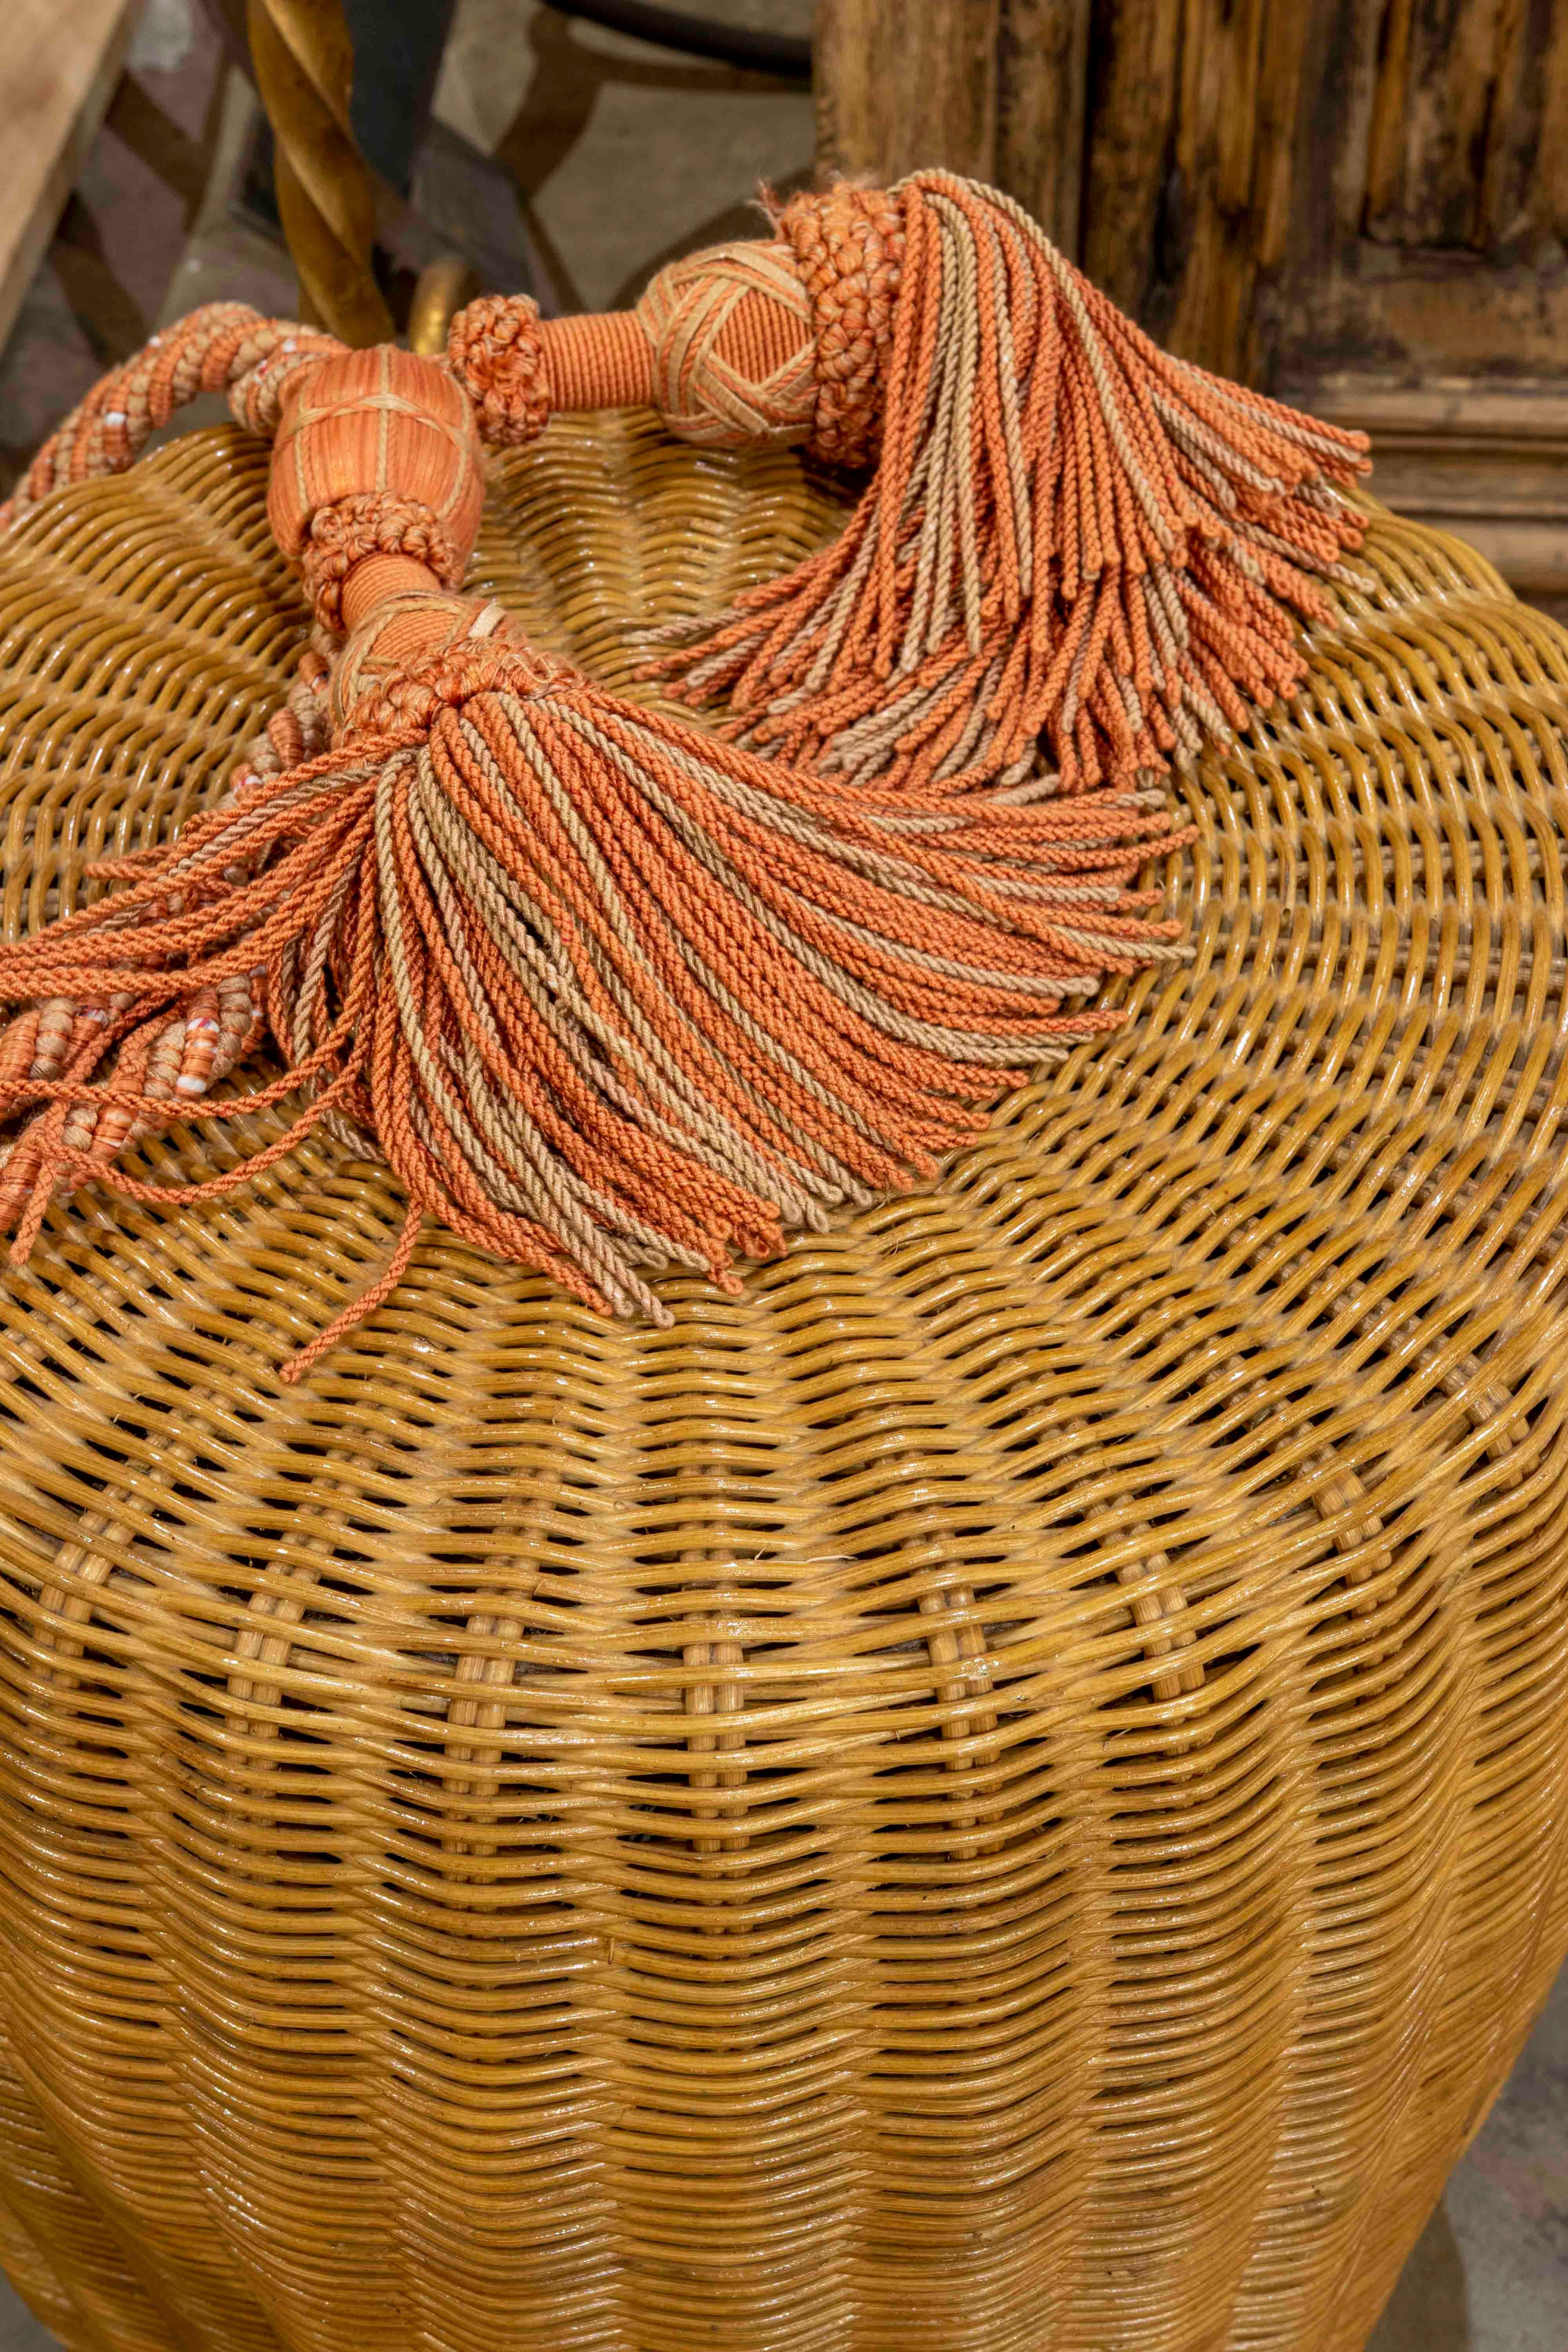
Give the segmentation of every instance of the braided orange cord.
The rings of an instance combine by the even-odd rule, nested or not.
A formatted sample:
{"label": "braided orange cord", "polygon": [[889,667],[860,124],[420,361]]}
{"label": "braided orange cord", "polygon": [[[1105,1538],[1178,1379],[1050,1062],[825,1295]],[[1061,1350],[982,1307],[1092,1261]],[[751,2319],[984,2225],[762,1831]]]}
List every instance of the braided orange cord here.
{"label": "braided orange cord", "polygon": [[[59,1125],[59,1148],[100,1172],[159,1125],[190,1113],[264,1034],[259,971],[253,970],[214,987],[191,990],[146,1045],[144,1066],[119,1061],[106,1082],[89,1083],[109,1052],[109,1025],[130,1003],[125,995],[94,996],[79,1002],[62,994],[16,1016],[0,1031],[0,1119],[39,1098],[36,1088],[74,1074],[79,1084]],[[261,784],[326,748],[328,666],[317,647],[304,652],[289,698],[241,752],[216,809],[229,809]],[[13,1223],[37,1187],[43,1133],[30,1131],[0,1145],[0,1231]],[[226,876],[230,884],[247,878],[250,863],[242,860]],[[182,902],[176,893],[166,908],[177,912]]]}
{"label": "braided orange cord", "polygon": [[[144,971],[140,988],[80,995],[71,987],[0,1031],[0,1118],[35,1111],[23,1131],[0,1146],[0,1226],[17,1224],[14,1255],[26,1255],[50,1196],[111,1171],[130,1145],[198,1104],[264,1034],[263,996],[268,979],[276,1004],[291,1008],[293,975],[285,958],[268,976],[263,962],[157,990]],[[363,411],[360,380],[369,370],[370,408],[400,406],[389,371],[412,365],[422,393],[430,377],[395,353],[352,357],[337,341],[233,304],[197,311],[100,383],[45,448],[6,519],[63,482],[121,470],[179,404],[204,390],[227,390],[240,421],[298,446],[301,420],[317,432],[327,418],[326,463],[346,372],[353,407]],[[406,562],[423,579],[461,577],[481,500],[467,406],[450,385],[445,417],[412,405],[393,419],[405,436],[432,427],[437,465],[416,463],[416,477],[440,509],[378,486],[341,499],[309,497],[301,531],[293,533],[275,468],[275,523],[301,566],[328,635],[340,626],[343,583],[366,556]],[[266,781],[321,753],[328,740],[328,665],[315,645],[306,649],[290,698],[239,758],[219,811],[230,809]],[[182,888],[159,900],[117,901],[110,925],[136,924],[136,953],[150,964],[179,954],[163,944],[165,921],[188,913],[195,903]],[[237,856],[223,880],[229,888],[251,879],[262,849]],[[323,404],[309,390],[317,374],[329,389]],[[47,965],[52,932],[37,944]],[[306,484],[293,467],[287,488]],[[323,462],[319,446],[306,475]],[[93,870],[115,875],[114,861]]]}
{"label": "braided orange cord", "polygon": [[205,392],[228,394],[251,429],[271,430],[278,397],[298,370],[342,349],[334,340],[286,320],[269,320],[246,304],[220,302],[201,308],[151,341],[140,352],[102,378],[44,445],[0,514],[0,530],[5,529],[51,491],[66,484],[122,472],[177,409]]}
{"label": "braided orange cord", "polygon": [[[178,408],[204,392],[228,393],[241,421],[257,430],[272,430],[281,396],[300,372],[342,349],[334,340],[238,304],[216,302],[189,315],[100,382],[44,445],[0,516],[4,530],[57,488],[123,471]],[[58,1123],[58,1150],[99,1173],[163,1119],[187,1108],[220,1081],[261,1036],[258,988],[249,976],[194,994],[139,1054],[119,1063],[110,1085],[79,1092]],[[0,1030],[0,1117],[39,1087],[75,1077],[81,1088],[107,1054],[118,1000],[60,998]],[[307,654],[291,703],[246,751],[229,781],[228,797],[300,757],[304,742],[298,697],[324,708],[325,666],[318,654]],[[38,1185],[47,1134],[37,1123],[34,1130],[0,1146],[0,1230],[12,1222],[28,1201],[47,1197]]]}

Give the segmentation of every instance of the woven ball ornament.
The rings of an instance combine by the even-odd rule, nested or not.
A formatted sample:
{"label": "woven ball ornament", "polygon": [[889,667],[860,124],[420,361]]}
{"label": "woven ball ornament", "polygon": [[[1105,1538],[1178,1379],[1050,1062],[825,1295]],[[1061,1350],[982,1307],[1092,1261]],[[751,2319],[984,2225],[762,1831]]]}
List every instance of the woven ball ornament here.
{"label": "woven ball ornament", "polygon": [[738,243],[673,264],[658,273],[637,306],[637,317],[652,355],[654,404],[671,430],[700,446],[737,448],[756,443],[800,443],[811,437],[816,415],[817,378],[810,306],[792,254],[779,244]]}

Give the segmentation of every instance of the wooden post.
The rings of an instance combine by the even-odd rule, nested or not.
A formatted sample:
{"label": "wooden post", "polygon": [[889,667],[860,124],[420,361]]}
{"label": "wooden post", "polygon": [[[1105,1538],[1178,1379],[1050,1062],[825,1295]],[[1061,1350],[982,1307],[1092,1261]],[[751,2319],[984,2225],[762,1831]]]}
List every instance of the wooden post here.
{"label": "wooden post", "polygon": [[818,160],[822,170],[870,173],[883,182],[935,163],[1006,188],[1037,218],[1064,250],[1075,254],[1079,244],[1087,58],[1092,0],[819,0],[816,29]]}
{"label": "wooden post", "polygon": [[116,85],[133,16],[132,0],[77,0],[69,6],[54,0],[16,0],[0,25],[0,120],[5,125],[5,168],[0,176],[0,346],[4,343]]}
{"label": "wooden post", "polygon": [[1286,226],[1309,1],[1284,7],[1267,0],[820,0],[817,28],[818,147],[824,167],[889,178],[937,163],[1006,189],[1121,302],[1177,351],[1230,374],[1252,375],[1259,361],[1255,299],[1259,277],[1279,260]]}

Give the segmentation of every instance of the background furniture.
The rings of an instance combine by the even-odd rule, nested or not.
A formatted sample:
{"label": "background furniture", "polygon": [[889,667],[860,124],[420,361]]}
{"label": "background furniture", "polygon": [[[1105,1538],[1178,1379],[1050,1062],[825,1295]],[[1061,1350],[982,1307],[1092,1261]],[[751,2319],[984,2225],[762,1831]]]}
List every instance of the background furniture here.
{"label": "background furniture", "polygon": [[135,12],[132,0],[77,0],[77,5],[63,8],[54,0],[15,0],[0,27],[0,121],[5,124],[5,166],[0,177],[0,344],[4,343],[80,163],[111,97]]}

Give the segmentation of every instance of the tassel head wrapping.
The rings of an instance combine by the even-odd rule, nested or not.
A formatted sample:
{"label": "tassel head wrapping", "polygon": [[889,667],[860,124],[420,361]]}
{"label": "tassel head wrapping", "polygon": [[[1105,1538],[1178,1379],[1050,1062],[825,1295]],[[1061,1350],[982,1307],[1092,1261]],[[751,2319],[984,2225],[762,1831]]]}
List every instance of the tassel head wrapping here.
{"label": "tassel head wrapping", "polygon": [[284,553],[300,565],[307,593],[324,628],[334,636],[343,632],[342,588],[354,568],[376,554],[399,554],[449,588],[460,583],[477,537],[484,496],[482,453],[471,406],[447,372],[427,358],[384,346],[371,350],[338,352],[295,374],[281,398],[269,479],[268,512],[274,537]]}

